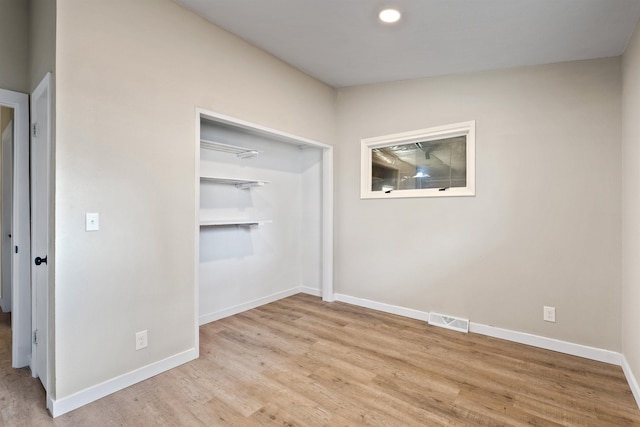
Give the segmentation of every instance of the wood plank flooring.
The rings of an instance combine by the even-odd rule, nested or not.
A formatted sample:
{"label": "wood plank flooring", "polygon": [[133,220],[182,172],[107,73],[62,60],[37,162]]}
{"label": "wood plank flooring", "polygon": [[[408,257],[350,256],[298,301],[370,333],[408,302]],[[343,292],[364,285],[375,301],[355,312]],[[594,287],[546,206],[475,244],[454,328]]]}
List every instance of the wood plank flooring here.
{"label": "wood plank flooring", "polygon": [[244,313],[202,326],[200,330],[201,357],[197,360],[138,384],[53,420],[44,410],[44,393],[27,371],[10,369],[10,348],[7,315],[0,315],[0,425],[13,426],[198,426],[493,426],[621,426],[640,425],[640,414],[621,369],[615,366],[473,334],[464,334],[430,326],[422,322],[339,303],[324,303],[318,298],[301,294]]}

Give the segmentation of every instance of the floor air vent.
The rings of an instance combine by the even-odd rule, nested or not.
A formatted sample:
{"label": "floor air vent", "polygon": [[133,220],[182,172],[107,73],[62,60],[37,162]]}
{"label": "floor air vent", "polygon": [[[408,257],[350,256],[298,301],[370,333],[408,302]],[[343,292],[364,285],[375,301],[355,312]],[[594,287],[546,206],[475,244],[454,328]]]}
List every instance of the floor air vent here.
{"label": "floor air vent", "polygon": [[466,333],[468,333],[469,325],[469,320],[467,319],[458,318],[436,313],[430,313],[428,323],[432,325],[454,330]]}

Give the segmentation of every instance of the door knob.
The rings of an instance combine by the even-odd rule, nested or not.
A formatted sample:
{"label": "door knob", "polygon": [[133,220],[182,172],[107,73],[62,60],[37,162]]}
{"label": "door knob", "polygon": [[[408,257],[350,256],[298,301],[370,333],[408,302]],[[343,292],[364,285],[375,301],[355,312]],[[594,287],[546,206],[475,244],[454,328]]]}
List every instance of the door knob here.
{"label": "door knob", "polygon": [[35,265],[39,266],[40,265],[43,263],[47,264],[47,256],[43,257],[45,258],[36,257],[35,260]]}

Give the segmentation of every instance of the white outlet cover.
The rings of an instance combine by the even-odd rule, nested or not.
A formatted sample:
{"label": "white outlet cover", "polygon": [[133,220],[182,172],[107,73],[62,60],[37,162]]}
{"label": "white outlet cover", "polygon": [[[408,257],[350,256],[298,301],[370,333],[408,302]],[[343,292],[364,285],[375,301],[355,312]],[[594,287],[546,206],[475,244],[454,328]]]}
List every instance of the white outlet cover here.
{"label": "white outlet cover", "polygon": [[86,231],[97,231],[100,229],[99,220],[99,213],[86,213]]}
{"label": "white outlet cover", "polygon": [[135,338],[136,344],[135,346],[136,350],[140,350],[144,348],[148,347],[148,339],[147,330],[143,330],[143,331],[138,332],[135,334]]}
{"label": "white outlet cover", "polygon": [[550,322],[554,322],[556,321],[555,317],[555,307],[545,306],[543,308],[543,320],[546,321]]}

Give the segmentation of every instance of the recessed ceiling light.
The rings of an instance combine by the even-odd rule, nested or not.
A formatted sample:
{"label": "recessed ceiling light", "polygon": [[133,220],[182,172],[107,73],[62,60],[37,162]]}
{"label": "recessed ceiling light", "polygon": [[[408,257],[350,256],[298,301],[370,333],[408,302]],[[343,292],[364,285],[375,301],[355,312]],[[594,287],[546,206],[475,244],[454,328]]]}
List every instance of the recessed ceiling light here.
{"label": "recessed ceiling light", "polygon": [[387,23],[395,23],[399,21],[401,17],[401,12],[396,9],[388,8],[390,9],[385,9],[380,12],[379,14],[379,18],[382,22]]}

